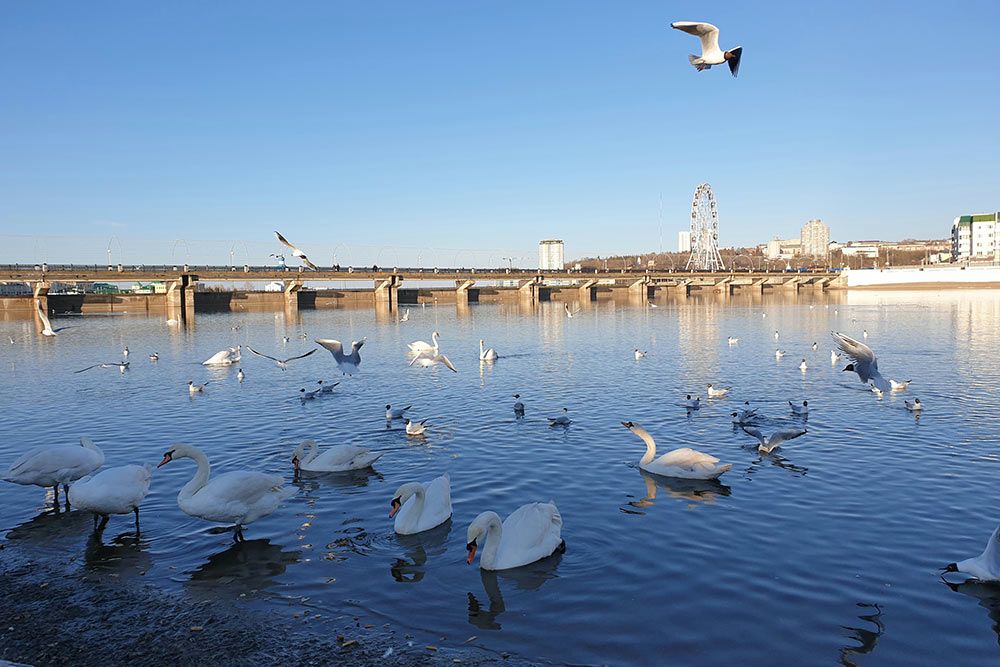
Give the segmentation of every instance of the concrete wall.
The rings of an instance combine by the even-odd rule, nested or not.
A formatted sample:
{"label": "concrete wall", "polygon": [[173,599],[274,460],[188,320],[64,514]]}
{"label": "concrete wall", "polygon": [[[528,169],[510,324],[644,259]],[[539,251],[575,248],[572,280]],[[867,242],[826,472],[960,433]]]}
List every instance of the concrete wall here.
{"label": "concrete wall", "polygon": [[940,267],[887,268],[877,269],[845,270],[848,288],[896,287],[900,286],[936,288],[953,287],[1000,287],[1000,266],[967,266],[963,264]]}

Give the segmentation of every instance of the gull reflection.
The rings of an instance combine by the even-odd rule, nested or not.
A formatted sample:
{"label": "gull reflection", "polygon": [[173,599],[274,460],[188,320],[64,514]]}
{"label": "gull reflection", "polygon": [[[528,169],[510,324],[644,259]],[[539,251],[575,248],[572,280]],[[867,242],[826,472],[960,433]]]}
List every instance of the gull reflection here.
{"label": "gull reflection", "polygon": [[867,655],[872,653],[879,639],[885,631],[885,627],[880,618],[883,613],[878,604],[857,603],[858,607],[874,610],[874,613],[859,614],[858,618],[874,625],[874,629],[864,628],[857,628],[846,626],[840,626],[850,632],[850,638],[859,642],[859,646],[848,646],[840,649],[841,664],[847,667],[857,667],[857,663],[849,656],[858,655]]}
{"label": "gull reflection", "polygon": [[[638,500],[629,501],[628,506],[635,508],[644,508],[654,504],[659,488],[667,491],[667,498],[682,501],[687,501],[690,507],[696,507],[701,503],[707,504],[714,503],[717,497],[728,497],[731,493],[730,487],[721,483],[718,479],[706,480],[693,480],[660,476],[640,469],[640,473],[644,479],[646,496]],[[620,508],[623,512],[633,514],[646,514],[629,508]]]}
{"label": "gull reflection", "polygon": [[750,479],[753,474],[765,465],[769,464],[787,470],[798,476],[804,476],[807,472],[809,468],[793,464],[776,452],[773,451],[769,453],[758,452],[759,456],[752,462],[745,472],[745,478]]}
{"label": "gull reflection", "polygon": [[415,583],[421,581],[426,573],[425,566],[429,557],[439,556],[445,552],[445,546],[451,527],[451,518],[430,530],[411,535],[405,535],[395,534],[395,541],[404,548],[404,557],[395,559],[390,568],[391,575],[394,580],[401,583]]}
{"label": "gull reflection", "polygon": [[558,553],[522,567],[496,571],[480,570],[481,581],[488,601],[488,607],[484,609],[483,606],[473,593],[468,593],[468,603],[469,623],[483,630],[500,630],[501,626],[497,619],[506,609],[503,597],[500,590],[499,579],[513,582],[516,590],[536,591],[548,580],[558,576],[555,572],[562,559],[562,553]]}
{"label": "gull reflection", "polygon": [[296,550],[283,551],[281,545],[271,544],[268,539],[256,539],[234,544],[223,551],[209,556],[207,561],[192,571],[184,573],[191,576],[184,586],[193,588],[208,587],[216,594],[235,582],[240,589],[259,589],[277,584],[274,579],[285,572],[289,564],[299,562],[301,552]]}
{"label": "gull reflection", "polygon": [[979,605],[987,610],[989,618],[992,622],[991,628],[996,634],[1000,645],[1000,587],[995,583],[986,583],[971,579],[961,583],[953,583],[941,579],[943,583],[953,590],[967,596],[975,598],[979,601]]}

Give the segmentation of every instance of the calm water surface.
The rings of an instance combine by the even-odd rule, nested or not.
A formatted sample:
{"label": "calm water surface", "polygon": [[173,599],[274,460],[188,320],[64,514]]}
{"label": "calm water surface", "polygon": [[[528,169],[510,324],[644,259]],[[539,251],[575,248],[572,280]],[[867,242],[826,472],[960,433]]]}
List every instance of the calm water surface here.
{"label": "calm water surface", "polygon": [[[245,545],[233,546],[229,533],[179,511],[175,496],[196,470],[186,458],[156,470],[137,544],[129,517],[113,516],[101,543],[90,538],[90,517],[78,512],[52,514],[50,490],[2,484],[4,538],[78,565],[80,570],[134,576],[193,596],[272,602],[304,598],[315,613],[355,615],[457,646],[474,634],[485,648],[553,661],[592,664],[996,664],[1000,590],[976,585],[956,592],[939,581],[937,567],[980,552],[1000,517],[998,418],[1000,292],[980,291],[803,294],[657,301],[659,307],[601,301],[566,319],[561,303],[412,308],[405,324],[367,310],[303,311],[295,319],[271,313],[198,315],[193,327],[167,326],[161,316],[55,317],[53,326],[72,326],[52,341],[36,336],[31,322],[0,321],[0,389],[6,397],[6,419],[0,422],[0,461],[4,468],[27,447],[93,438],[113,465],[159,461],[170,445],[181,442],[202,447],[216,472],[245,468],[281,473],[292,483],[291,450],[302,440],[366,445],[385,454],[367,473],[302,476],[297,494],[275,513],[249,526]],[[567,553],[518,570],[491,574],[465,564],[466,527],[479,512],[492,508],[504,517],[524,502],[555,500],[563,516]],[[303,404],[296,393],[319,379],[341,380],[330,355],[322,351],[282,371],[265,359],[244,356],[245,383],[237,383],[236,368],[204,368],[199,362],[238,342],[279,357],[311,350],[313,336],[348,341],[366,336],[361,375],[343,379],[335,394]],[[451,473],[454,516],[444,527],[416,536],[396,536],[388,515],[393,491],[404,482],[429,479],[446,471]],[[656,438],[661,450],[690,445],[734,464],[718,483],[700,484],[647,476],[635,466],[645,446],[619,422],[638,421]],[[865,328],[887,377],[915,380],[908,391],[877,398],[830,357],[832,329],[860,338]],[[762,458],[727,416],[746,399],[761,409],[764,431],[799,424],[785,402],[809,400],[808,434]],[[406,344],[436,331],[458,370],[407,368]],[[407,438],[399,421],[386,428],[384,404],[413,405],[412,416],[434,425],[425,440]],[[704,395],[707,382],[735,387],[729,398],[709,400],[689,416],[682,406],[685,393]],[[125,344],[133,352],[131,370],[72,371],[94,363],[118,360]],[[477,361],[481,336],[503,357],[490,365]],[[565,406],[574,422],[566,429],[547,425]],[[188,397],[188,381],[210,381],[207,394]],[[918,396],[927,408],[917,419],[902,404]],[[513,393],[522,394],[526,418],[514,419]],[[648,350],[648,357],[635,362],[632,349]]]}

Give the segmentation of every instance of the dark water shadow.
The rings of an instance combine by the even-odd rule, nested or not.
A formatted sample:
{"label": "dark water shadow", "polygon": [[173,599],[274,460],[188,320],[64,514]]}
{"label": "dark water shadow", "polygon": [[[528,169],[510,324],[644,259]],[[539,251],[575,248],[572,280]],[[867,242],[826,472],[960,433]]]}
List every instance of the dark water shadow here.
{"label": "dark water shadow", "polygon": [[970,580],[957,584],[942,580],[942,582],[954,591],[978,600],[980,606],[986,609],[989,618],[992,623],[991,628],[998,638],[998,645],[1000,645],[1000,582],[983,582],[975,580]]}
{"label": "dark water shadow", "polygon": [[383,480],[382,475],[370,466],[362,469],[337,472],[310,472],[301,470],[294,474],[292,484],[299,488],[303,495],[310,496],[324,486],[342,489],[349,489],[367,487],[371,481],[379,482]]}
{"label": "dark water shadow", "polygon": [[134,576],[143,574],[153,567],[153,559],[149,551],[150,541],[137,536],[134,532],[127,532],[105,542],[101,533],[92,533],[88,539],[84,555],[84,571],[103,575],[112,574],[118,576]]}
{"label": "dark water shadow", "polygon": [[[792,463],[775,451],[768,453],[758,451],[758,458],[751,462],[744,474],[744,478],[749,480],[752,479],[752,475],[765,466],[770,465],[778,467],[787,470],[797,476],[804,476],[808,471],[807,467],[797,465]],[[756,449],[756,444],[751,446]]]}
{"label": "dark water shadow", "polygon": [[847,646],[840,649],[840,662],[846,667],[859,667],[850,656],[861,655],[867,655],[872,653],[879,639],[885,631],[885,626],[881,619],[883,612],[878,604],[857,603],[858,607],[873,611],[869,613],[859,614],[858,619],[872,624],[875,628],[858,628],[847,626],[841,626],[843,630],[850,632],[849,638],[860,643],[856,646]]}
{"label": "dark water shadow", "polygon": [[234,544],[222,551],[209,556],[206,562],[191,571],[185,572],[190,578],[183,583],[186,589],[213,597],[236,597],[241,593],[258,590],[279,584],[275,579],[285,572],[290,565],[300,562],[301,551],[295,550],[286,551],[279,545],[273,544],[267,539],[257,539]]}
{"label": "dark water shadow", "polygon": [[667,477],[654,474],[644,470],[638,469],[645,483],[645,496],[638,500],[628,501],[628,507],[620,508],[623,513],[642,515],[646,513],[632,508],[640,509],[653,505],[659,490],[665,491],[669,499],[683,500],[695,504],[707,504],[715,502],[719,498],[731,496],[731,488],[717,479],[709,480],[695,480]]}
{"label": "dark water shadow", "polygon": [[26,544],[47,545],[56,540],[69,537],[78,537],[93,531],[93,515],[89,512],[71,511],[59,506],[55,510],[51,507],[28,520],[16,526],[6,533],[6,540],[19,540]]}
{"label": "dark water shadow", "polygon": [[507,610],[500,588],[500,580],[513,583],[516,590],[538,591],[545,582],[558,576],[555,572],[562,559],[562,553],[558,553],[522,567],[496,571],[480,570],[481,580],[488,603],[486,609],[472,592],[468,592],[468,619],[470,624],[482,630],[500,630],[502,627],[497,618]]}
{"label": "dark water shadow", "polygon": [[426,573],[425,566],[429,558],[441,556],[446,550],[446,544],[451,528],[452,522],[450,518],[442,524],[430,530],[412,535],[395,535],[394,540],[405,550],[402,558],[396,558],[390,566],[390,574],[395,581],[401,583],[416,583],[422,580]]}

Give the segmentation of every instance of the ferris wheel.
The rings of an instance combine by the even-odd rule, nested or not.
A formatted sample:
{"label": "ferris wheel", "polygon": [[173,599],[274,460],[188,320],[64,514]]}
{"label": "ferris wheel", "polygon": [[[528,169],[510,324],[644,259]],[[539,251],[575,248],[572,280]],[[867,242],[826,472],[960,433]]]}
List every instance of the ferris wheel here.
{"label": "ferris wheel", "polygon": [[718,248],[718,234],[719,228],[717,208],[713,192],[709,184],[705,183],[698,186],[694,195],[691,212],[690,232],[691,253],[685,269],[716,271],[725,270]]}

